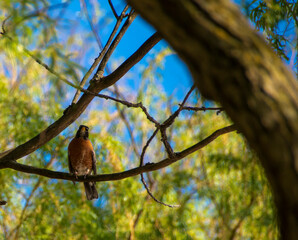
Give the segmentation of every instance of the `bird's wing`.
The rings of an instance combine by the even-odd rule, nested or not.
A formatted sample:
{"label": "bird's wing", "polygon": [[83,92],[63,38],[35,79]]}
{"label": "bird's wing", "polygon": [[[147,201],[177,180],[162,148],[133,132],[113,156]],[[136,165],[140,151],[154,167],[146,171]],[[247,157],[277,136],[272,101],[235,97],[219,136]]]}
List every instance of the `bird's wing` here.
{"label": "bird's wing", "polygon": [[74,173],[74,170],[71,164],[70,158],[71,158],[70,154],[68,152],[68,161],[69,171],[70,173]]}
{"label": "bird's wing", "polygon": [[92,169],[94,173],[95,176],[97,174],[96,163],[96,158],[94,150],[92,152]]}

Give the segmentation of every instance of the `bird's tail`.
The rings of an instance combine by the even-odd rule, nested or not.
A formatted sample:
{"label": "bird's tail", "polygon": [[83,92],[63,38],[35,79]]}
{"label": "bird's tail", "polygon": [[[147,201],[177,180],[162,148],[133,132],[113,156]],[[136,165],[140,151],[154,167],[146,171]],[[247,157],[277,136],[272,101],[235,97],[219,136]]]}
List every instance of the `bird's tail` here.
{"label": "bird's tail", "polygon": [[93,182],[84,182],[85,191],[87,199],[87,200],[98,199],[98,193],[96,189],[95,183]]}

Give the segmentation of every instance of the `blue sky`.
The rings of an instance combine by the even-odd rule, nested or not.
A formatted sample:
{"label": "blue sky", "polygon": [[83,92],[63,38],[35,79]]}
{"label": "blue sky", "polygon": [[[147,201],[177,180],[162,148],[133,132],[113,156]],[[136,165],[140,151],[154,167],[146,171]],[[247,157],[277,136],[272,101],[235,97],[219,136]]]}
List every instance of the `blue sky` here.
{"label": "blue sky", "polygon": [[[162,75],[163,81],[161,82],[165,90],[169,94],[175,92],[177,97],[181,100],[192,84],[191,76],[186,66],[179,58],[176,54],[172,54],[166,57],[162,69],[160,69]],[[108,66],[112,68],[115,63],[120,64],[127,58],[137,50],[139,46],[151,36],[156,31],[148,24],[139,16],[138,16],[132,24],[120,42],[112,56]],[[98,30],[99,35],[103,44],[105,44],[116,21],[110,8],[107,0],[98,1],[102,11],[97,14],[102,16],[97,23],[96,20],[94,23]],[[155,46],[153,50],[138,63],[125,77],[118,82],[120,84],[125,81],[129,84],[129,77],[136,77],[141,78],[140,73],[140,69],[145,68],[150,60],[154,59],[154,55],[162,49],[168,47],[168,44],[163,40]],[[80,5],[80,1],[76,0],[71,1],[67,15],[71,20],[79,17],[80,27],[86,31],[92,32]],[[89,61],[86,61],[86,68],[90,67],[90,63],[92,63],[94,58],[98,55],[99,49],[96,45],[96,50],[88,54]],[[117,13],[120,14],[125,5],[123,0],[119,1],[113,0]],[[94,14],[94,9],[92,9],[92,4],[96,3],[96,1],[91,0],[86,1],[89,14]],[[108,19],[108,25],[102,19]],[[95,38],[91,40],[96,43]]]}

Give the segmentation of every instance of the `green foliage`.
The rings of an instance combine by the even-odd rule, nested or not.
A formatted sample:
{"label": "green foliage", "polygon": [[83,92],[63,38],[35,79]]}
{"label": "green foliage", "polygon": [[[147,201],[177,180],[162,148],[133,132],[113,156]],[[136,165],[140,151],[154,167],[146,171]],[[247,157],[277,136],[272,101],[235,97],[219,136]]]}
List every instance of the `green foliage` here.
{"label": "green foliage", "polygon": [[[219,138],[201,150],[166,168],[145,175],[146,180],[156,198],[170,204],[181,204],[180,208],[171,209],[156,203],[149,197],[138,176],[115,182],[98,182],[97,186],[100,197],[98,201],[86,201],[82,184],[73,185],[70,181],[55,180],[5,169],[0,170],[1,198],[9,203],[0,207],[0,239],[117,239],[190,239],[240,239],[276,239],[278,235],[271,191],[256,157],[247,146],[240,133],[230,133]],[[93,42],[83,43],[81,36],[89,36],[87,29],[75,29],[76,21],[62,18],[68,2],[57,7],[58,15],[36,10],[46,8],[51,10],[50,1],[32,1],[0,1],[0,10],[3,16],[11,15],[7,22],[7,30],[13,41],[1,36],[0,51],[2,64],[0,70],[0,152],[20,145],[31,138],[61,116],[65,107],[70,103],[75,91],[51,74],[24,53],[24,47],[34,49],[33,53],[66,78],[76,83],[80,80],[87,64],[82,64],[93,50]],[[134,147],[140,152],[155,128],[140,109],[125,108],[112,102],[97,98],[77,121],[57,137],[29,156],[19,160],[23,163],[59,171],[68,171],[67,160],[67,147],[79,124],[83,123],[89,126],[91,130],[90,138],[94,145],[98,161],[98,173],[120,172],[139,165],[139,157],[135,152]],[[158,53],[156,61],[149,59],[142,74],[142,81],[137,89],[123,84],[118,86],[120,93],[130,93],[129,98],[141,101],[158,121],[164,121],[178,106],[179,101],[173,95],[170,99],[160,83],[164,57],[173,53],[166,47]],[[171,144],[177,152],[187,148],[201,140],[219,128],[228,125],[229,121],[223,113],[209,112],[193,112],[183,111],[168,132]],[[280,20],[293,17],[298,4],[286,5],[284,1],[275,1],[269,7],[268,2],[253,1],[256,5],[250,5],[249,14],[256,25],[271,34],[269,42],[280,41],[274,48],[284,54],[283,39],[279,39],[275,31]],[[159,135],[153,141],[146,153],[145,162],[156,162],[167,157]],[[208,105],[210,102],[202,102],[199,96],[193,94],[187,104],[195,106]],[[131,127],[136,145],[131,141],[128,131]],[[129,125],[124,122],[121,112],[125,115]],[[102,12],[96,4],[95,12]]]}
{"label": "green foliage", "polygon": [[297,1],[293,0],[250,0],[242,0],[242,6],[246,14],[251,20],[255,25],[257,29],[264,33],[265,36],[271,47],[275,50],[277,54],[288,62],[293,70],[298,74],[297,70],[298,62],[297,54],[298,48],[297,40],[298,22],[298,6]]}

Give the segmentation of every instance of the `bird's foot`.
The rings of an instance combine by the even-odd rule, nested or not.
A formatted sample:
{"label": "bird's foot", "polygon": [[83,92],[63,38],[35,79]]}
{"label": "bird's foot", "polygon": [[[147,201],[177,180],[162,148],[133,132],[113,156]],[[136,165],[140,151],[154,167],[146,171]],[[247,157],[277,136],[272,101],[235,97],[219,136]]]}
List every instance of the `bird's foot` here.
{"label": "bird's foot", "polygon": [[[78,178],[78,171],[77,173],[76,171],[72,173],[75,177],[77,180]],[[75,186],[76,182],[74,181],[72,181]]]}

